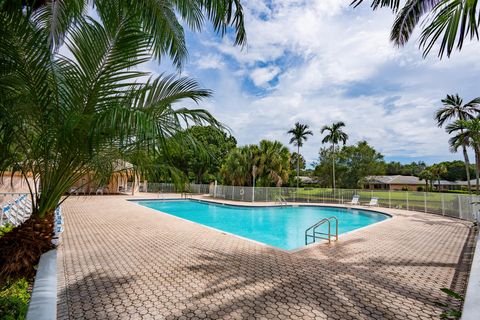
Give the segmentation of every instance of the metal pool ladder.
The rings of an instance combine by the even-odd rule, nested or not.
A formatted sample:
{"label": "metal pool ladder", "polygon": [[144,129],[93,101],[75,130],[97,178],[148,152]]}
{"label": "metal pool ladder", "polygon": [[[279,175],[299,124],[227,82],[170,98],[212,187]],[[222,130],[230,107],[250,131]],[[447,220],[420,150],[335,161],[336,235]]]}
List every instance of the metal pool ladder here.
{"label": "metal pool ladder", "polygon": [[[328,240],[329,244],[331,241],[332,236],[335,236],[335,241],[338,241],[338,219],[334,216],[331,217],[322,219],[316,223],[305,230],[305,244],[308,245],[309,243],[313,243],[316,242],[316,239]],[[326,233],[318,232],[316,229],[323,225],[323,224],[327,223],[328,225],[328,233]],[[335,223],[335,232],[336,233],[332,234],[331,229],[331,223],[332,219]],[[313,238],[313,241],[309,242],[308,243],[309,238]],[[311,232],[309,235],[309,231]]]}

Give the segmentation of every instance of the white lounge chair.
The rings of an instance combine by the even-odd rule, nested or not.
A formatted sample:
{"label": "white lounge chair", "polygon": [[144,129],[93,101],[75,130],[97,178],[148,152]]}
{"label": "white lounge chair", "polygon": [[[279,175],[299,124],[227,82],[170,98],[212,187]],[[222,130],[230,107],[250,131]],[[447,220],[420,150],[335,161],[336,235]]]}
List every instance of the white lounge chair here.
{"label": "white lounge chair", "polygon": [[360,204],[359,199],[360,201],[360,196],[358,195],[354,195],[352,199],[352,201],[348,202],[347,203],[347,204],[354,205],[358,205]]}
{"label": "white lounge chair", "polygon": [[374,207],[372,206],[377,206],[379,205],[378,202],[379,199],[376,197],[372,197],[369,203],[365,205],[369,206]]}

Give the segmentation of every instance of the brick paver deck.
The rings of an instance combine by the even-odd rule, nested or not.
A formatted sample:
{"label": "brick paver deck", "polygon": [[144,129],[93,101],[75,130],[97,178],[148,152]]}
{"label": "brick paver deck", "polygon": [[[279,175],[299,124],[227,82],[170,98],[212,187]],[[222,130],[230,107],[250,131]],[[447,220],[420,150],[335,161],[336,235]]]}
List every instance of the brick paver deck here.
{"label": "brick paver deck", "polygon": [[127,202],[123,196],[73,197],[65,203],[63,212],[66,225],[58,260],[59,278],[58,319],[343,319],[438,319],[441,311],[435,302],[445,302],[445,297],[439,288],[450,287],[460,291],[464,290],[468,261],[462,253],[470,242],[468,223],[457,220],[422,213],[389,210],[395,218],[340,237],[339,243],[317,245],[301,251],[290,253],[226,234]]}

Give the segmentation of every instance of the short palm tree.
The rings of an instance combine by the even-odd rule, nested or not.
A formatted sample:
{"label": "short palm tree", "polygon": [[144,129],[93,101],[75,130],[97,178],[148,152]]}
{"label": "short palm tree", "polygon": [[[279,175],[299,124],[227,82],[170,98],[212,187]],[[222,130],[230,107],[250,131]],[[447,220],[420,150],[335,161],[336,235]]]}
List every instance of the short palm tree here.
{"label": "short palm tree", "polygon": [[[397,46],[402,46],[408,42],[415,29],[418,24],[422,24],[422,28],[420,42],[420,47],[423,49],[425,57],[437,43],[439,50],[438,54],[441,58],[445,53],[448,57],[456,47],[460,50],[466,39],[474,40],[478,38],[480,7],[479,9],[477,1],[453,0],[407,0],[400,8],[400,0],[372,0],[371,5],[374,10],[383,7],[390,7],[397,15],[391,31],[391,39]],[[365,0],[353,0],[352,5],[357,6]]]}
{"label": "short palm tree", "polygon": [[[469,102],[464,104],[463,101],[458,94],[453,95],[449,95],[444,99],[442,101],[443,107],[436,111],[435,118],[439,127],[443,126],[449,121],[473,119],[480,111],[480,97],[474,99]],[[467,149],[468,141],[466,140],[459,144],[462,148],[468,184],[468,190],[471,191],[470,174],[470,164]],[[460,133],[465,129],[461,127],[457,127]],[[455,152],[458,148],[452,148]]]}
{"label": "short palm tree", "polygon": [[431,183],[435,177],[430,168],[426,168],[419,173],[419,177],[420,179],[424,179],[425,181],[426,192],[428,192],[429,188],[429,182]]}
{"label": "short palm tree", "polygon": [[258,169],[259,182],[261,186],[269,186],[273,185],[277,187],[282,186],[284,182],[288,181],[290,170],[290,153],[287,147],[278,141],[261,140],[258,149]]}
{"label": "short palm tree", "polygon": [[454,150],[466,144],[468,146],[472,147],[474,151],[476,163],[476,193],[480,195],[480,119],[478,118],[467,120],[458,120],[451,124],[446,127],[447,132],[451,134],[454,133],[458,133],[450,139],[449,142],[453,150]]}
{"label": "short palm tree", "polygon": [[341,121],[332,124],[331,126],[325,126],[321,129],[321,133],[327,133],[325,137],[323,138],[322,143],[332,143],[332,154],[333,158],[332,163],[332,184],[334,191],[336,186],[335,169],[335,159],[336,145],[339,145],[339,143],[343,143],[345,145],[349,135],[343,132],[342,128],[345,127],[345,123]]}
{"label": "short palm tree", "polygon": [[[291,138],[289,143],[292,144],[297,147],[297,154],[300,155],[300,149],[303,145],[304,141],[307,141],[308,137],[308,135],[313,135],[313,132],[309,130],[308,131],[309,127],[308,125],[297,122],[294,127],[287,132],[287,133],[292,135],[292,138]],[[297,184],[297,189],[299,185],[299,170],[300,158],[301,157],[297,156],[297,165],[296,163],[297,168],[296,172],[297,174],[296,178]]]}
{"label": "short palm tree", "polygon": [[[226,4],[239,1],[150,1],[144,0],[94,1],[98,16],[95,20],[87,16],[87,1],[75,0],[35,2],[35,6],[24,6],[27,1],[0,1],[0,113],[0,173],[14,170],[33,177],[34,183],[29,184],[33,208],[32,217],[23,224],[0,238],[0,279],[31,275],[40,255],[51,247],[54,210],[72,185],[84,176],[92,174],[95,180],[102,181],[113,173],[118,159],[126,160],[135,159],[136,170],[145,170],[142,155],[168,154],[167,141],[182,129],[186,122],[202,125],[208,123],[216,127],[222,127],[207,111],[199,109],[187,109],[177,104],[187,100],[198,102],[210,96],[211,92],[202,88],[191,79],[165,75],[153,76],[136,70],[143,63],[167,54],[179,67],[186,56],[183,28],[177,20],[175,11],[194,29],[198,31],[205,16],[213,21],[216,29],[223,33],[229,24],[242,29],[241,9],[233,16],[229,16],[233,11]],[[65,51],[56,49],[65,41]],[[59,54],[66,51],[68,55]]]}

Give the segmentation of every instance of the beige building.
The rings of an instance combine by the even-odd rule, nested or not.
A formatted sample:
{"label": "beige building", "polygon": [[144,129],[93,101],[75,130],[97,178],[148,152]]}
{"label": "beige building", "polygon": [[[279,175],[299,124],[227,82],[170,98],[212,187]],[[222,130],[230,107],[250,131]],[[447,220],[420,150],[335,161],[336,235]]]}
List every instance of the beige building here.
{"label": "beige building", "polygon": [[392,176],[383,175],[381,176],[368,176],[364,179],[363,184],[363,189],[389,190],[400,190],[417,191],[420,189],[424,189],[426,185],[426,181],[417,177],[413,176],[392,175]]}

